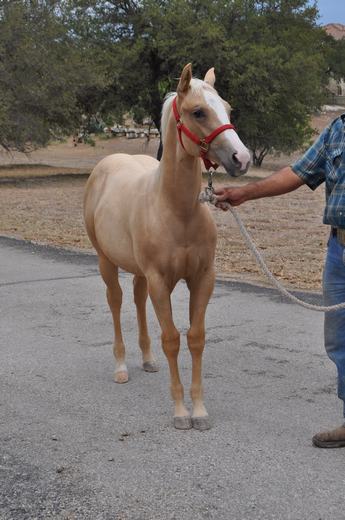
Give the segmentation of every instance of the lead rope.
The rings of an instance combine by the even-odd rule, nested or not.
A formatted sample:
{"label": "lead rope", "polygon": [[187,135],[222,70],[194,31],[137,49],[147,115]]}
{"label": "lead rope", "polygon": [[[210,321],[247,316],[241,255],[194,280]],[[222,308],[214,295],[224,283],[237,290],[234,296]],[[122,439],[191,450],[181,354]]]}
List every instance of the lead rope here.
{"label": "lead rope", "polygon": [[[280,293],[292,301],[308,309],[321,312],[331,312],[342,309],[345,309],[345,302],[343,303],[329,306],[320,306],[303,301],[292,294],[277,280],[267,266],[264,259],[244,225],[241,218],[235,209],[228,203],[222,201],[222,205],[230,210],[239,227],[241,233],[248,247],[254,256],[262,271],[272,284],[277,288]],[[213,172],[209,171],[208,174],[208,185],[199,197],[199,200],[202,204],[207,202],[216,206],[217,201],[212,184],[212,178]]]}

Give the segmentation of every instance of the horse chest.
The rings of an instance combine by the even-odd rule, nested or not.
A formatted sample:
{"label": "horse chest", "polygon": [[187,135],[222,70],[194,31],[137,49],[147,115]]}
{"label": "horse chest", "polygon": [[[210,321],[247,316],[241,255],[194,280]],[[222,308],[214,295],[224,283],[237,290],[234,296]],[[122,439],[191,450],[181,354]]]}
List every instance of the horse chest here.
{"label": "horse chest", "polygon": [[182,247],[176,249],[170,256],[168,260],[171,268],[175,272],[178,277],[183,277],[189,275],[199,269],[200,263],[204,263],[206,259],[205,255],[195,247]]}
{"label": "horse chest", "polygon": [[212,250],[208,248],[197,247],[195,246],[175,246],[174,250],[161,249],[160,253],[157,254],[154,261],[161,273],[170,273],[175,280],[190,277],[204,271],[212,264],[214,256]]}

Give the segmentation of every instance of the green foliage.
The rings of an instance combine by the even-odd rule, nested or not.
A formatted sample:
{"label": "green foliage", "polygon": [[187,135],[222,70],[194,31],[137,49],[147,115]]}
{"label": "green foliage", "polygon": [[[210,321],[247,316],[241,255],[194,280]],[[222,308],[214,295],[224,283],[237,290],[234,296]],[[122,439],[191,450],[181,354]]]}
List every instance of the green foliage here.
{"label": "green foliage", "polygon": [[324,39],[324,31],[315,26],[316,11],[303,0],[286,1],[255,2],[256,7],[246,15],[242,30],[246,35],[244,41],[239,34],[231,43],[236,59],[232,75],[227,76],[227,96],[233,102],[235,119],[243,140],[253,151],[254,163],[259,166],[268,152],[291,152],[302,145],[313,135],[309,123],[311,113],[318,109],[324,98],[324,88],[328,80],[325,70],[325,57],[322,51],[322,43]]}
{"label": "green foliage", "polygon": [[330,54],[324,31],[316,25],[317,9],[306,0],[269,0],[265,1],[243,0],[184,0],[96,1],[92,3],[80,1],[76,7],[77,18],[84,20],[84,27],[91,27],[95,45],[106,55],[111,56],[111,66],[106,73],[111,84],[104,102],[104,109],[114,106],[131,111],[139,121],[146,113],[159,126],[161,106],[165,93],[175,89],[182,66],[191,60],[195,75],[202,77],[209,67],[216,66],[218,91],[234,106],[234,118],[244,142],[253,150],[255,163],[260,165],[266,154],[271,151],[288,152],[297,149],[311,136],[310,115],[322,103],[327,80],[327,58]]}
{"label": "green foliage", "polygon": [[50,138],[73,132],[80,122],[81,107],[78,103],[78,91],[94,81],[85,62],[81,65],[80,50],[69,34],[69,29],[64,20],[58,7],[60,2],[48,1],[2,0],[0,7],[0,144],[7,149],[16,149],[24,151],[47,144]]}
{"label": "green foliage", "polygon": [[267,152],[289,152],[299,147],[311,136],[310,115],[323,101],[324,91],[330,74],[337,78],[345,74],[344,42],[336,42],[317,26],[317,9],[305,0],[118,0],[0,0],[0,143],[7,148],[25,149],[46,144],[51,136],[58,136],[79,127],[82,114],[87,122],[95,116],[120,121],[125,112],[131,112],[138,122],[148,115],[159,128],[162,101],[167,92],[175,90],[182,67],[191,60],[195,76],[201,77],[211,65],[216,68],[217,90],[234,106],[233,119],[244,142],[253,150],[255,162],[260,165]]}
{"label": "green foliage", "polygon": [[117,106],[124,110],[131,111],[139,121],[145,115],[150,115],[159,128],[161,105],[166,93],[176,88],[177,80],[184,65],[189,61],[193,62],[194,70],[197,75],[203,74],[208,64],[220,65],[221,59],[217,57],[220,48],[226,46],[227,35],[220,22],[222,14],[221,3],[225,7],[229,2],[211,2],[204,0],[169,0],[144,0],[137,2],[95,1],[91,3],[79,2],[75,9],[76,18],[84,20],[83,27],[93,27],[91,33],[97,48],[110,58],[106,74],[112,84],[104,101],[103,110]]}
{"label": "green foliage", "polygon": [[94,147],[96,143],[94,139],[89,135],[85,135],[84,139],[83,140],[84,143],[89,145],[90,146]]}
{"label": "green foliage", "polygon": [[345,39],[340,40],[336,40],[332,37],[328,35],[325,36],[324,48],[327,62],[328,70],[329,75],[338,80],[345,78]]}

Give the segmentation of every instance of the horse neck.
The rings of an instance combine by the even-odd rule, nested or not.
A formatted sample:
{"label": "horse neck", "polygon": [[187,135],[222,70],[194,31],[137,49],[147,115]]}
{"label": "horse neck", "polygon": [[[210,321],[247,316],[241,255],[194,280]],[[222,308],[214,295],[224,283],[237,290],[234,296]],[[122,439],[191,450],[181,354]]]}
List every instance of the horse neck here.
{"label": "horse neck", "polygon": [[188,218],[195,211],[199,204],[199,196],[201,188],[201,172],[200,159],[189,155],[178,143],[178,139],[176,127],[176,123],[173,117],[170,117],[165,137],[162,158],[160,163],[159,190],[159,197],[163,199],[171,208],[179,216]]}

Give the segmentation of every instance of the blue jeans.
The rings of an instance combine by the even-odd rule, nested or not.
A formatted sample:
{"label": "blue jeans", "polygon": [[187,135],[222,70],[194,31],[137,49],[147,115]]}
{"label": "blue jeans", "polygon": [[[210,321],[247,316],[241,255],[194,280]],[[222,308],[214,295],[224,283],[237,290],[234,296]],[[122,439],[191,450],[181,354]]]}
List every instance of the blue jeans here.
{"label": "blue jeans", "polygon": [[[333,312],[325,313],[324,329],[325,345],[326,351],[330,359],[336,364],[338,375],[338,396],[344,403],[343,409],[345,418],[345,309]],[[331,236],[329,240],[326,260],[323,277],[323,292],[325,305],[331,305],[345,302],[345,247],[340,244],[335,236]]]}

